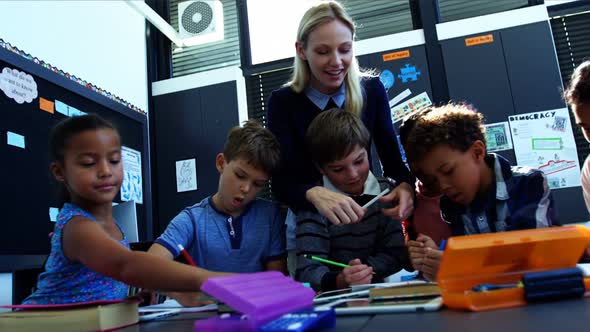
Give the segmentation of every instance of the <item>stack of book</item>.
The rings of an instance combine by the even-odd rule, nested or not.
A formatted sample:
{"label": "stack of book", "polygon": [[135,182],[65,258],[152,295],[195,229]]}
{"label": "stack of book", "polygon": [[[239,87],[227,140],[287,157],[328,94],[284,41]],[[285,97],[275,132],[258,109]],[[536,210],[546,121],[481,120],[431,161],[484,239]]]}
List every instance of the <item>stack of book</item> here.
{"label": "stack of book", "polygon": [[85,331],[107,331],[135,324],[139,321],[137,301],[94,301],[81,303],[53,305],[26,305],[4,306],[3,307],[19,310],[0,314],[0,331],[17,331],[21,332],[36,331],[76,332]]}

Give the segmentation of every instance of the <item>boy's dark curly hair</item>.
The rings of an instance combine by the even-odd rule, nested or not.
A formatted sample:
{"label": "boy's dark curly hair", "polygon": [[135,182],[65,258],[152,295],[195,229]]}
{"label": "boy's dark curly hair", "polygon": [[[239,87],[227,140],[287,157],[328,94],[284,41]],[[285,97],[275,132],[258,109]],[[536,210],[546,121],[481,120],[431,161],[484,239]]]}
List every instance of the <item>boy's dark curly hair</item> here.
{"label": "boy's dark curly hair", "polygon": [[483,116],[469,105],[463,104],[455,104],[451,103],[443,106],[427,108],[412,115],[405,119],[399,130],[401,142],[404,148],[409,164],[420,162],[436,145],[445,144],[453,148],[463,152],[468,150],[475,141],[480,140],[485,144],[485,129],[483,125]]}
{"label": "boy's dark curly hair", "polygon": [[572,105],[573,104],[577,105],[590,103],[590,61],[585,61],[576,68],[573,73],[571,77],[570,82],[568,86],[564,92],[564,98],[568,104]]}

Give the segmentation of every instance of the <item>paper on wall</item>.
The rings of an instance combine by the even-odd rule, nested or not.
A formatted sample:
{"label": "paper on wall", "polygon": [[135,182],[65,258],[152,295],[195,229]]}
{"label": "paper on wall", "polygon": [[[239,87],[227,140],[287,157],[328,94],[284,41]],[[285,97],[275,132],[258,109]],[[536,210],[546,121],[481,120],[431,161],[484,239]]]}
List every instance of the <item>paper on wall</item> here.
{"label": "paper on wall", "polygon": [[193,159],[182,160],[176,161],[176,174],[177,192],[184,192],[188,191],[197,190],[197,180],[196,165],[196,161],[193,157]]}
{"label": "paper on wall", "polygon": [[581,186],[580,175],[580,169],[576,146],[570,120],[568,108],[562,108],[538,112],[510,116],[509,120],[517,162],[521,166],[527,166],[539,169],[545,173],[550,188],[554,189]]}
{"label": "paper on wall", "polygon": [[121,189],[121,200],[126,201],[134,200],[136,203],[143,204],[142,169],[141,154],[142,153],[133,149],[123,146],[122,149],[122,159],[123,163],[124,177]]}
{"label": "paper on wall", "polygon": [[401,120],[405,117],[413,114],[426,107],[433,105],[427,93],[423,91],[423,93],[411,98],[404,102],[391,108],[391,112],[392,122],[395,123]]}
{"label": "paper on wall", "polygon": [[493,152],[498,151],[509,150],[513,148],[509,125],[508,122],[501,122],[499,123],[485,124],[486,132],[486,144],[488,152]]}

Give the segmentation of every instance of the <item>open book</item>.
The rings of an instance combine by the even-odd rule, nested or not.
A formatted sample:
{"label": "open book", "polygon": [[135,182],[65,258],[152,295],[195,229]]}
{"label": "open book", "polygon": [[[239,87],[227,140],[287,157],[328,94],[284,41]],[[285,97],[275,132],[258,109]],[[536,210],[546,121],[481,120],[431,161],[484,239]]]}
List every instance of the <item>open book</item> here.
{"label": "open book", "polygon": [[138,301],[93,301],[82,303],[51,305],[24,305],[2,306],[4,308],[11,308],[20,310],[0,314],[0,331],[17,331],[21,332],[36,331],[62,332],[99,331],[107,331],[138,323]]}

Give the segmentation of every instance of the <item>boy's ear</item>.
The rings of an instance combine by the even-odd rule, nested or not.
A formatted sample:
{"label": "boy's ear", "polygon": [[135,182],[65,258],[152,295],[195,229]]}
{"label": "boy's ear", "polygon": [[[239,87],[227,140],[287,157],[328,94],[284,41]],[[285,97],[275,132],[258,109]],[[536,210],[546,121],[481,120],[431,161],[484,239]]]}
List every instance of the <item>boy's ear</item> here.
{"label": "boy's ear", "polygon": [[50,170],[55,179],[59,182],[64,182],[65,180],[64,174],[63,173],[63,169],[60,164],[56,162],[52,162],[50,165]]}
{"label": "boy's ear", "polygon": [[302,44],[298,41],[295,44],[297,56],[299,56],[302,60],[307,61],[307,59],[304,51],[305,51]]}
{"label": "boy's ear", "polygon": [[222,173],[226,164],[224,155],[223,153],[219,153],[216,157],[216,167],[219,173]]}
{"label": "boy's ear", "polygon": [[484,143],[480,140],[477,140],[472,144],[471,149],[476,160],[483,160],[485,157],[487,153],[486,147]]}

